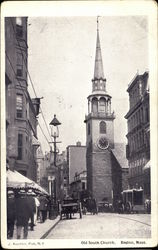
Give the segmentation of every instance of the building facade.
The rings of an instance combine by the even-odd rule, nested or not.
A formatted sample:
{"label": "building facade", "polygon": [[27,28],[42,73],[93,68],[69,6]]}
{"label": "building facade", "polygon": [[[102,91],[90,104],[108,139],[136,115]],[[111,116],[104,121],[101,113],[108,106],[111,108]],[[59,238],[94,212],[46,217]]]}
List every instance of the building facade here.
{"label": "building facade", "polygon": [[58,202],[57,201],[57,200],[61,200],[68,195],[69,185],[69,179],[68,174],[69,176],[68,170],[66,154],[66,152],[64,151],[56,156],[56,168],[54,165],[54,154],[52,150],[50,152],[46,152],[44,156],[44,166],[43,171],[41,174],[41,186],[45,188],[48,191],[52,198],[54,203]]}
{"label": "building facade", "polygon": [[80,173],[86,170],[86,146],[82,146],[80,142],[77,142],[76,145],[69,145],[67,148],[67,163],[69,171],[69,184],[74,181],[74,176],[75,178],[76,174]]}
{"label": "building facade", "polygon": [[130,107],[128,112],[125,117],[127,119],[128,129],[127,138],[128,142],[127,147],[127,157],[129,164],[129,184],[131,188],[143,187],[145,196],[150,198],[150,118],[149,95],[149,85],[148,83],[149,73],[145,71],[143,75],[136,74],[136,75],[129,85],[127,91],[129,95],[129,105]]}
{"label": "building facade", "polygon": [[86,128],[86,144],[87,152],[86,150],[87,180],[87,187],[89,194],[95,198],[98,201],[106,200],[112,203],[119,198],[121,193],[122,187],[122,167],[115,154],[114,129],[114,123],[115,115],[111,108],[111,103],[112,97],[107,93],[106,84],[106,80],[104,76],[101,48],[100,43],[98,23],[97,24],[97,32],[96,51],[94,72],[94,76],[92,80],[92,94],[88,96],[88,114],[85,118]]}
{"label": "building facade", "polygon": [[87,171],[83,171],[80,173],[76,173],[75,178],[74,176],[74,180],[75,181],[71,182],[70,187],[70,193],[71,197],[82,200],[86,197],[87,197],[88,193],[87,195]]}
{"label": "building facade", "polygon": [[45,173],[44,159],[44,155],[42,150],[41,145],[40,145],[37,150],[36,152],[37,166],[37,184],[44,187],[45,186],[41,185],[42,183],[42,179]]}
{"label": "building facade", "polygon": [[6,98],[6,151],[7,157],[9,161],[9,166],[11,170],[16,170],[22,174],[35,181],[36,181],[36,166],[37,168],[36,159],[36,151],[39,145],[37,135],[37,116],[39,112],[40,100],[39,98],[30,99],[31,98],[28,92],[28,84],[27,79],[28,75],[27,62],[28,56],[27,33],[27,17],[6,17],[5,20],[5,64]]}

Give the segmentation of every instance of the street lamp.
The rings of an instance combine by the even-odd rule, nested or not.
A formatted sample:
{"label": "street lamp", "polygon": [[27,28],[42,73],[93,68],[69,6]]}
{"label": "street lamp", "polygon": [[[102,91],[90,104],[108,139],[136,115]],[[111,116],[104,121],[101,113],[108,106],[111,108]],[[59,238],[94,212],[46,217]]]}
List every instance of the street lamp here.
{"label": "street lamp", "polygon": [[56,144],[61,142],[56,140],[59,135],[59,130],[58,126],[61,125],[61,124],[56,117],[56,115],[54,115],[54,117],[50,123],[49,126],[50,124],[51,133],[51,137],[54,139],[49,143],[52,143],[54,145],[54,149],[52,150],[51,146],[50,155],[50,160],[53,152],[54,158],[53,164],[52,165],[50,161],[50,167],[48,173],[49,191],[49,193],[51,197],[51,206],[50,211],[51,215],[50,216],[52,219],[57,212],[56,195],[57,190],[55,189],[57,188],[58,174],[56,160],[57,152],[58,154],[59,150],[57,150],[57,148]]}
{"label": "street lamp", "polygon": [[51,135],[53,138],[53,142],[50,142],[54,144],[54,153],[53,151],[54,155],[54,165],[56,168],[56,156],[58,152],[57,150],[56,143],[60,143],[61,142],[57,142],[56,139],[58,136],[59,138],[59,130],[58,126],[61,125],[61,124],[56,117],[56,115],[54,115],[54,117],[52,121],[51,121],[49,125],[50,125],[51,129]]}

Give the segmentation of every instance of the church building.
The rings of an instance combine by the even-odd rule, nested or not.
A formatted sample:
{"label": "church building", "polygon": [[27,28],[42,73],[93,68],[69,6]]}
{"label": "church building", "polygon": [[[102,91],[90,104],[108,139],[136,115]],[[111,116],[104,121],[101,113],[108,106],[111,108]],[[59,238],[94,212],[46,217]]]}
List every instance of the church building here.
{"label": "church building", "polygon": [[[86,128],[86,153],[87,175],[87,185],[88,193],[98,201],[105,200],[111,203],[120,198],[121,193],[123,184],[122,181],[124,178],[124,172],[126,175],[128,171],[123,171],[128,168],[126,159],[125,154],[125,149],[121,150],[123,145],[119,143],[115,146],[114,135],[114,125],[115,115],[111,108],[111,101],[112,97],[108,93],[106,87],[106,79],[104,75],[102,56],[100,43],[99,32],[99,25],[97,19],[97,33],[96,50],[94,72],[94,76],[92,80],[92,93],[88,97],[88,114],[85,118]],[[121,154],[121,161],[116,157]],[[120,154],[117,152],[120,151]]]}

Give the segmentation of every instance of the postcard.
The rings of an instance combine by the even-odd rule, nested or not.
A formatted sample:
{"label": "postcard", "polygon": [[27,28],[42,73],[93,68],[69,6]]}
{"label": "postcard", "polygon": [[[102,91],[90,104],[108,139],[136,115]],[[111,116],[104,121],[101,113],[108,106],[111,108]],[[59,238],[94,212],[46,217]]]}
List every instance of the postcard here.
{"label": "postcard", "polygon": [[112,1],[7,1],[2,3],[1,8],[1,143],[1,231],[2,247],[8,249],[29,249],[112,248],[140,248],[155,247],[157,243],[157,216],[158,212],[157,207],[157,6],[155,1]]}

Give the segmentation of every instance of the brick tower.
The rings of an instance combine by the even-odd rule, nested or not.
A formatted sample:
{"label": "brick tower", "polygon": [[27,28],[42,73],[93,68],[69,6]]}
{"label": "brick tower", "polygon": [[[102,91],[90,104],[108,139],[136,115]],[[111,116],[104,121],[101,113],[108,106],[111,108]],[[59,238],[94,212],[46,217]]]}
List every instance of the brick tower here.
{"label": "brick tower", "polygon": [[97,30],[96,51],[94,72],[94,76],[92,80],[92,94],[88,96],[88,114],[85,118],[86,128],[86,143],[87,151],[86,155],[87,161],[87,187],[89,194],[93,196],[98,201],[102,200],[103,198],[111,202],[113,198],[112,170],[111,150],[114,148],[114,118],[115,120],[114,112],[111,112],[111,96],[107,93],[106,88],[106,80],[104,76],[102,57],[101,50],[99,34],[99,29],[98,18],[97,20]]}

